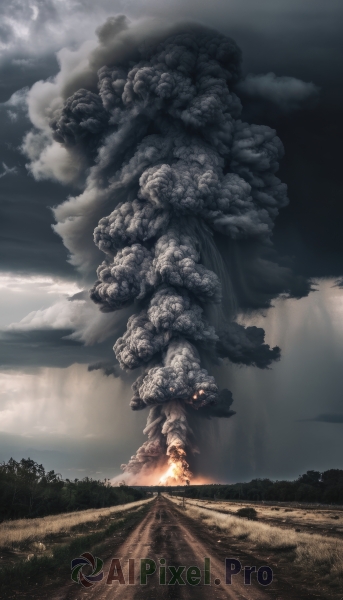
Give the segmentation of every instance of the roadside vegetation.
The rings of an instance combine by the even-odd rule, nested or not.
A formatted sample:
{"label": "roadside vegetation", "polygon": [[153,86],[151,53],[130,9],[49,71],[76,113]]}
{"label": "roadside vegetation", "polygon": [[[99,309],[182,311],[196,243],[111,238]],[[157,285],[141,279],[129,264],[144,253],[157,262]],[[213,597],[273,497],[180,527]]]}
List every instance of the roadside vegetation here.
{"label": "roadside vegetation", "polygon": [[11,519],[36,518],[60,513],[78,511],[93,508],[101,508],[128,503],[146,498],[145,492],[123,485],[116,487],[111,486],[109,481],[97,481],[86,477],[81,480],[62,480],[61,476],[53,471],[46,472],[42,465],[29,458],[18,462],[12,459],[0,465],[0,521]]}
{"label": "roadside vegetation", "polygon": [[[257,520],[253,520],[219,512],[214,509],[210,509],[197,505],[193,502],[187,501],[184,509],[191,518],[198,520],[210,527],[240,541],[249,543],[249,551],[260,550],[288,553],[290,561],[309,572],[321,572],[322,581],[329,585],[335,587],[343,587],[343,540],[314,534],[313,535],[262,523]],[[174,498],[168,498],[173,502],[181,509],[180,499]]]}
{"label": "roadside vegetation", "polygon": [[94,530],[100,529],[107,520],[113,518],[120,513],[137,509],[151,501],[151,498],[104,509],[91,509],[83,511],[63,514],[33,519],[24,519],[9,521],[5,521],[0,524],[0,548],[17,548],[27,547],[31,544],[54,540],[54,538],[67,536],[77,529],[84,525],[91,524]]}
{"label": "roadside vegetation", "polygon": [[252,520],[256,520],[257,518],[257,512],[254,508],[250,507],[243,507],[236,511],[236,515],[239,517],[248,518],[246,519]]}
{"label": "roadside vegetation", "polygon": [[310,507],[306,504],[304,507],[284,505],[257,504],[253,507],[251,503],[225,501],[217,500],[199,500],[187,499],[187,503],[218,512],[235,516],[247,516],[251,514],[253,519],[261,520],[271,524],[282,525],[283,528],[304,528],[313,530],[312,533],[318,532],[322,534],[324,532],[330,535],[341,535],[343,538],[343,512],[341,508],[334,507],[326,508],[316,506]]}
{"label": "roadside vegetation", "polygon": [[321,473],[317,471],[307,471],[307,473],[300,476],[294,481],[272,481],[268,479],[255,479],[248,483],[239,483],[227,485],[214,484],[210,485],[194,486],[189,486],[186,491],[186,497],[202,499],[214,499],[239,500],[292,502],[327,503],[343,504],[343,470],[337,469],[331,469]]}
{"label": "roadside vegetation", "polygon": [[[70,561],[87,550],[105,559],[111,546],[111,538],[116,534],[126,535],[129,529],[135,526],[144,517],[151,499],[124,506],[117,507],[106,515],[103,510],[93,511],[86,511],[89,518],[93,512],[94,518],[102,520],[92,522],[91,527],[87,528],[83,521],[76,525],[61,540],[57,537],[52,537],[45,539],[45,543],[38,542],[31,543],[33,539],[27,538],[16,545],[16,550],[9,553],[10,560],[6,561],[0,568],[0,597],[9,597],[9,589],[16,594],[24,586],[26,593],[33,586],[45,581],[47,585],[53,585],[53,589],[60,583],[70,577]],[[3,556],[0,558],[5,558],[6,552],[2,551]],[[36,522],[46,519],[31,521]],[[114,518],[109,515],[115,514]]]}
{"label": "roadside vegetation", "polygon": [[[70,560],[85,551],[104,550],[107,540],[115,531],[126,529],[140,520],[145,513],[152,498],[145,492],[122,485],[112,488],[109,482],[96,481],[86,478],[81,481],[64,481],[54,471],[46,472],[43,466],[30,459],[22,459],[19,463],[12,459],[7,463],[0,465],[0,554],[0,597],[8,597],[8,589],[43,580],[57,581],[69,574]],[[6,589],[6,596],[1,593]]]}

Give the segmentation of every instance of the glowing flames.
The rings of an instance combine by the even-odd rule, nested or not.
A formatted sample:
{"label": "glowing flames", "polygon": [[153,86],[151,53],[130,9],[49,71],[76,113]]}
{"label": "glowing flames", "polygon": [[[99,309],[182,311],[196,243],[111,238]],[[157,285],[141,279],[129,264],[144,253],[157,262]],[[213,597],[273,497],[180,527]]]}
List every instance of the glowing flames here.
{"label": "glowing flames", "polygon": [[205,394],[205,391],[201,389],[198,392],[193,395],[193,400],[199,400],[197,399]]}
{"label": "glowing flames", "polygon": [[174,480],[174,481],[178,479],[177,470],[178,472],[178,466],[174,463],[172,463],[167,470],[164,475],[162,475],[159,481],[159,484],[166,485],[167,483],[170,479]]}
{"label": "glowing flames", "polygon": [[161,485],[179,485],[177,484],[189,485],[192,474],[189,469],[189,466],[186,460],[186,454],[185,450],[179,447],[174,446],[169,449],[169,460],[168,462],[169,466],[167,470],[160,478],[158,483]]}

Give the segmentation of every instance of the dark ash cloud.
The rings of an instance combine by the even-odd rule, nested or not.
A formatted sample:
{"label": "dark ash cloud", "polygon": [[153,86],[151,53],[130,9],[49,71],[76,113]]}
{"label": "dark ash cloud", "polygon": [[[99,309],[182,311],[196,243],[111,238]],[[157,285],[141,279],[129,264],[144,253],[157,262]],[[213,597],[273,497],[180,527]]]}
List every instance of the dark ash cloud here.
{"label": "dark ash cloud", "polygon": [[[61,181],[79,181],[83,169],[85,182],[84,191],[55,209],[56,228],[70,252],[73,264],[87,273],[94,259],[88,243],[90,229],[95,227],[94,242],[107,256],[97,270],[98,279],[91,290],[91,299],[105,312],[113,312],[134,304],[138,312],[129,318],[126,332],[114,344],[115,355],[123,369],[146,368],[133,385],[134,395],[130,406],[135,410],[151,406],[146,432],[149,439],[123,469],[129,474],[151,468],[148,450],[153,442],[155,459],[160,461],[158,450],[165,449],[180,481],[189,481],[186,448],[195,450],[184,404],[196,410],[219,403],[216,416],[231,416],[231,396],[219,399],[219,389],[212,375],[202,367],[198,347],[207,346],[216,357],[265,368],[280,357],[280,349],[265,345],[263,329],[245,328],[234,322],[240,308],[266,306],[279,294],[307,295],[310,284],[281,264],[274,250],[275,261],[267,260],[276,216],[288,204],[287,187],[276,175],[285,150],[274,128],[242,121],[242,105],[234,90],[241,77],[241,52],[234,40],[198,25],[186,23],[157,30],[149,24],[131,25],[120,15],[97,30],[99,44],[76,74],[62,68],[64,80],[36,84],[27,99],[39,132],[26,135],[25,150],[31,161],[31,172],[38,178],[53,176]],[[227,262],[227,242],[237,248],[237,264]],[[74,173],[68,168],[77,151],[81,168]],[[110,216],[103,214],[111,206]],[[41,143],[41,152],[34,152]]]}
{"label": "dark ash cloud", "polygon": [[[336,77],[342,66],[341,23],[342,4],[330,1],[325,4],[316,0],[300,8],[298,3],[291,1],[276,3],[264,0],[255,5],[240,0],[225,7],[216,2],[211,5],[197,1],[185,3],[173,2],[158,6],[150,2],[150,14],[169,11],[168,18],[172,19],[172,7],[179,16],[191,16],[220,27],[223,32],[233,35],[243,49],[244,59],[243,65],[244,73],[273,71],[279,75],[286,73],[305,81],[312,81],[322,87],[321,104],[306,113],[302,110],[292,113],[269,110],[270,105],[263,100],[264,109],[255,122],[275,127],[286,148],[285,158],[280,163],[280,178],[289,184],[290,205],[281,211],[274,229],[273,239],[280,253],[289,255],[289,261],[281,263],[281,278],[277,259],[269,257],[265,249],[258,270],[250,269],[250,260],[255,261],[256,251],[231,248],[226,239],[224,253],[229,261],[236,261],[234,285],[239,307],[268,307],[275,295],[292,292],[297,297],[304,294],[304,280],[300,278],[295,291],[294,274],[285,271],[291,266],[301,275],[318,276],[342,276],[342,247],[341,225],[343,216],[341,199],[343,191],[340,173],[341,140],[343,135],[342,106],[342,88]],[[58,205],[67,195],[79,193],[48,181],[34,182],[25,172],[22,158],[16,149],[28,124],[21,118],[14,124],[3,112],[3,139],[0,159],[18,168],[17,177],[2,177],[1,210],[1,242],[3,250],[2,268],[30,272],[54,273],[75,278],[75,271],[67,261],[67,252],[51,229],[53,218],[49,206]],[[16,54],[17,61],[10,56],[3,61],[0,91],[4,102],[18,88],[52,76],[58,69],[56,57],[50,56],[27,58],[28,52]],[[113,68],[103,74],[103,98],[113,102],[112,82],[120,84],[120,73],[113,78]],[[50,12],[43,7],[50,2],[40,2],[41,10],[35,36],[48,29]],[[82,12],[94,18],[93,8],[89,2],[83,2]],[[73,20],[68,16],[67,20],[62,18],[60,30],[66,30]],[[135,8],[145,14],[149,8],[149,1]],[[14,4],[3,5],[4,12],[13,14]],[[100,260],[92,249],[92,265],[99,264]],[[31,18],[31,11],[26,7],[23,22]],[[33,50],[38,46],[36,37]],[[243,112],[245,121],[250,119]],[[114,209],[109,205],[108,214]]]}
{"label": "dark ash cloud", "polygon": [[209,419],[216,418],[229,418],[236,414],[231,408],[233,401],[232,394],[228,389],[224,389],[219,392],[216,402],[213,405],[209,404],[205,406],[202,410],[196,412],[188,410],[188,413],[191,419],[196,417]]}
{"label": "dark ash cloud", "polygon": [[246,328],[234,322],[229,324],[224,324],[219,333],[219,341],[217,344],[217,351],[219,356],[223,358],[227,357],[231,362],[257,366],[260,368],[268,368],[274,361],[279,360],[281,356],[281,352],[279,347],[270,348],[265,342],[265,333],[263,329],[252,326]]}

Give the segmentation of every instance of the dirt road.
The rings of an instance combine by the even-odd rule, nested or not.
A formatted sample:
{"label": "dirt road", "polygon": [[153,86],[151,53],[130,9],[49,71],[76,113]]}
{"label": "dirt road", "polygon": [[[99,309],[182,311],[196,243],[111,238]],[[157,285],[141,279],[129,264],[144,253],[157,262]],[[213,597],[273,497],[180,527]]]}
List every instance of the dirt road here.
{"label": "dirt road", "polygon": [[[295,590],[290,581],[280,579],[279,573],[270,585],[266,586],[259,584],[253,572],[250,585],[244,585],[243,568],[247,566],[260,566],[267,563],[259,561],[231,546],[230,540],[219,536],[183,514],[167,498],[159,497],[154,501],[145,517],[120,545],[114,543],[113,559],[119,559],[122,573],[117,568],[112,571],[113,576],[122,577],[122,584],[118,580],[108,581],[111,562],[109,558],[104,564],[104,579],[88,589],[83,589],[80,585],[72,584],[54,596],[54,600],[112,600],[116,597],[120,600],[159,600],[180,599],[215,600],[219,599],[246,600],[292,600],[305,598],[309,600],[320,597],[301,590],[301,586]],[[225,558],[234,558],[242,562],[242,572],[232,577],[232,585],[225,583]],[[156,572],[148,577],[146,585],[140,585],[140,561],[143,557],[151,559],[156,563]],[[188,567],[199,567],[202,579],[198,585],[192,585],[186,581]],[[160,573],[161,559],[166,559],[166,585],[160,584]],[[210,585],[205,583],[205,559],[210,559]],[[181,577],[177,583],[178,574],[173,567],[185,566],[180,575]],[[129,577],[128,562],[131,558],[131,576]],[[132,559],[134,559],[135,573],[132,572]],[[198,573],[191,571],[190,578]],[[196,576],[191,582],[199,582]],[[176,580],[173,585],[173,573]]]}

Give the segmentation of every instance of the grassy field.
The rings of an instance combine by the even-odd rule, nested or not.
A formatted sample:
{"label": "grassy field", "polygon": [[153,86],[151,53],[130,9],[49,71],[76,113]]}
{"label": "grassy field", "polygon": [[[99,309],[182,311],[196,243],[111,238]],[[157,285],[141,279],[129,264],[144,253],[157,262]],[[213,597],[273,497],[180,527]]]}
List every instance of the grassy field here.
{"label": "grassy field", "polygon": [[[221,503],[210,503],[187,499],[185,505],[185,511],[192,518],[202,522],[218,531],[225,533],[238,541],[248,541],[252,552],[266,549],[277,552],[289,552],[289,560],[308,572],[316,573],[321,572],[324,580],[331,586],[343,588],[343,540],[332,537],[325,537],[321,535],[297,532],[292,528],[287,529],[253,520],[244,519],[232,514],[222,512]],[[182,507],[181,498],[170,498],[177,506]],[[292,511],[284,513],[286,519],[292,519]],[[316,515],[308,515],[309,519],[315,519]],[[234,510],[241,508],[235,504]],[[228,503],[224,503],[228,511]],[[320,514],[316,518],[321,519]]]}
{"label": "grassy field", "polygon": [[39,542],[31,542],[28,537],[22,542],[21,549],[2,550],[0,569],[0,598],[11,598],[19,596],[28,600],[35,598],[48,598],[54,596],[57,588],[70,579],[70,561],[85,551],[92,552],[96,555],[105,558],[110,555],[113,544],[120,544],[131,529],[135,527],[144,516],[149,507],[149,500],[136,502],[129,505],[113,507],[118,510],[110,512],[106,517],[103,510],[97,511],[83,511],[88,513],[92,512],[97,521],[81,522],[65,530],[66,535],[44,539],[45,543]]}
{"label": "grassy field", "polygon": [[0,549],[27,546],[30,544],[37,544],[32,548],[39,552],[39,546],[49,538],[68,535],[74,529],[86,524],[91,524],[94,529],[98,529],[100,524],[106,520],[114,518],[116,514],[139,508],[152,500],[149,499],[101,509],[91,509],[83,511],[62,514],[33,519],[24,519],[9,521],[5,521],[0,524]]}
{"label": "grassy field", "polygon": [[235,515],[237,511],[244,507],[249,508],[253,507],[256,511],[259,520],[264,519],[272,522],[283,523],[288,527],[300,527],[313,528],[314,532],[318,528],[328,531],[336,531],[343,534],[343,511],[336,508],[320,508],[316,507],[312,508],[307,507],[273,506],[269,505],[223,501],[206,501],[187,499],[188,504],[194,506],[204,507],[228,514]]}

